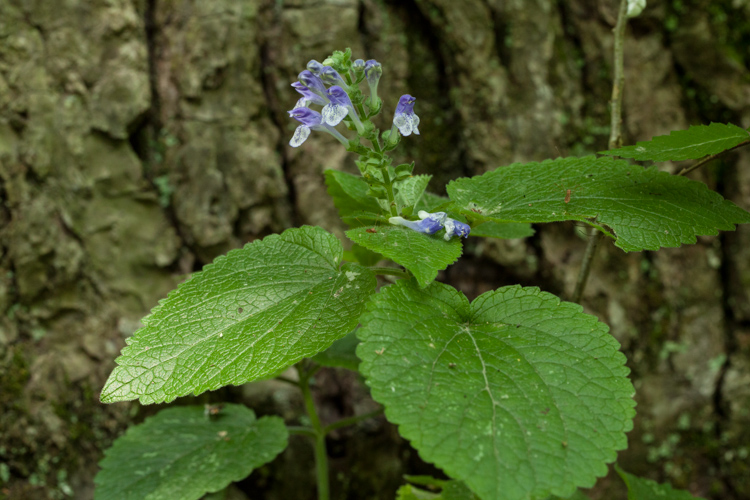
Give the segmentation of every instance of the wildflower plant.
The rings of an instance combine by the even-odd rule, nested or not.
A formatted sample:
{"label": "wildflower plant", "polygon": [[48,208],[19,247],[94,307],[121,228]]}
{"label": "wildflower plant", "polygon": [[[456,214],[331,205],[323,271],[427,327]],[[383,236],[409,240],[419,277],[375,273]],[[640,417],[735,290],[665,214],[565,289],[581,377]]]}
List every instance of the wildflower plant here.
{"label": "wildflower plant", "polygon": [[[129,339],[100,397],[106,403],[137,399],[144,404],[169,402],[178,397],[269,378],[295,367],[311,425],[288,428],[278,416],[256,417],[250,409],[232,404],[217,412],[189,407],[167,409],[130,430],[107,452],[97,479],[97,498],[121,498],[125,485],[137,492],[132,498],[197,498],[244,477],[285,449],[289,432],[311,436],[315,446],[320,499],[329,498],[325,435],[331,430],[373,415],[365,415],[323,425],[312,401],[310,385],[320,366],[346,366],[360,371],[386,416],[427,461],[442,469],[451,480],[420,478],[400,490],[399,498],[427,498],[419,485],[441,487],[446,498],[522,500],[572,496],[578,487],[591,487],[625,447],[635,413],[634,392],[622,352],[607,326],[579,306],[533,287],[505,286],[470,300],[454,287],[434,281],[439,272],[460,258],[466,237],[517,238],[532,234],[531,224],[571,220],[591,225],[625,251],[651,250],[694,243],[697,235],[713,234],[750,221],[749,214],[700,183],[612,158],[616,156],[649,160],[698,158],[750,143],[748,131],[732,125],[713,124],[594,156],[509,165],[472,178],[456,179],[447,185],[448,198],[427,191],[430,175],[414,175],[414,163],[394,165],[388,154],[403,138],[420,135],[415,96],[405,95],[394,101],[395,114],[381,132],[383,101],[376,91],[384,69],[376,60],[352,60],[348,49],[320,61],[311,61],[291,86],[302,96],[288,115],[299,123],[288,144],[297,148],[320,132],[331,134],[355,157],[360,176],[330,169],[325,174],[328,191],[348,229],[351,251],[321,227],[293,228],[227,253],[180,285],[143,320],[144,326]],[[563,180],[581,187],[573,196],[555,188]],[[378,289],[377,275],[390,279]],[[629,485],[639,479],[621,472]],[[129,483],[122,474],[129,467],[133,473]]]}

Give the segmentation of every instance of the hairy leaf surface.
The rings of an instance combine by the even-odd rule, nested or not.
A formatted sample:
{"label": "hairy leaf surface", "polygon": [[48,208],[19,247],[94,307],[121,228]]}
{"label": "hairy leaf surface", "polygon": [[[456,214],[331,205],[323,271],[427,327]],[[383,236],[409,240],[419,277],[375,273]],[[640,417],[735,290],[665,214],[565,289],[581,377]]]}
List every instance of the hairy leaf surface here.
{"label": "hairy leaf surface", "polygon": [[307,226],[267,237],[218,258],[172,292],[143,321],[144,326],[129,339],[100,396],[105,403],[139,398],[143,404],[167,401],[192,393],[196,394],[228,385],[236,385],[273,375],[303,358],[317,354],[354,329],[367,298],[375,290],[376,280],[370,270],[356,264],[346,264],[339,269],[343,251],[340,241],[320,228]]}
{"label": "hairy leaf surface", "polygon": [[450,287],[436,282],[421,290],[411,281],[404,280],[383,289],[369,301],[358,335],[362,341],[357,350],[361,370],[372,390],[373,398],[386,406],[386,415],[427,461],[434,463],[452,477],[465,482],[482,499],[524,500],[552,495],[570,496],[578,486],[588,487],[607,472],[606,463],[616,460],[616,451],[627,447],[626,432],[632,428],[634,391],[617,342],[608,332],[608,327],[583,311],[579,305],[562,302],[556,297],[535,288],[507,287],[483,294],[470,304],[464,295]]}
{"label": "hairy leaf surface", "polygon": [[615,244],[626,251],[655,250],[661,247],[671,247],[695,243],[697,235],[715,235],[720,230],[735,230],[735,224],[750,222],[750,214],[707,188],[705,184],[665,173],[653,168],[646,169],[606,157],[589,156],[581,158],[561,158],[538,163],[514,164],[478,176],[454,180],[446,187],[452,201],[469,219],[502,222],[548,222],[574,220],[611,228],[606,233],[616,239]]}
{"label": "hairy leaf surface", "polygon": [[638,477],[624,471],[616,464],[615,469],[627,486],[628,492],[628,500],[704,500],[698,497],[695,497],[686,491],[674,489],[667,483],[661,484],[652,480]]}
{"label": "hairy leaf surface", "polygon": [[433,235],[428,235],[399,226],[379,226],[367,228],[358,228],[347,231],[346,235],[354,242],[373,251],[377,252],[403,266],[413,273],[421,287],[426,286],[436,278],[438,271],[444,269],[458,259],[462,252],[462,245],[460,239],[455,237],[448,241],[443,240],[444,229]]}
{"label": "hairy leaf surface", "polygon": [[397,191],[395,196],[397,202],[400,207],[407,206],[415,206],[421,199],[432,176],[428,175],[415,175],[417,176],[412,176],[396,183]]}
{"label": "hairy leaf surface", "polygon": [[668,135],[655,137],[650,141],[639,142],[634,146],[629,146],[601,152],[600,154],[636,159],[640,161],[649,160],[660,162],[667,161],[676,161],[701,158],[705,156],[716,154],[732,148],[745,141],[750,140],[750,133],[746,130],[731,124],[712,123],[708,125],[692,126],[687,130],[679,131],[673,131]]}
{"label": "hairy leaf surface", "polygon": [[100,462],[101,470],[95,478],[96,489],[95,500],[188,500],[201,498],[205,493],[219,491],[233,482],[247,477],[253,469],[271,461],[287,447],[288,432],[281,417],[269,416],[257,419],[253,411],[241,405],[228,404],[214,417],[205,416],[204,408],[194,406],[168,408],[145,420],[142,424],[131,427],[105,453],[105,458]]}

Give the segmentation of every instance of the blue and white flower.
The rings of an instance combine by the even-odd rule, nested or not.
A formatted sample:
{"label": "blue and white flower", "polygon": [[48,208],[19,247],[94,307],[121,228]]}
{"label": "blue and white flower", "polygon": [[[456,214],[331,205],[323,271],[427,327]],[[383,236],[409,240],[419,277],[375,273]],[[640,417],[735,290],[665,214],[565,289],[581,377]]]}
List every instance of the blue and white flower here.
{"label": "blue and white flower", "polygon": [[460,237],[468,238],[471,229],[469,225],[448,217],[446,217],[444,224],[446,231],[444,238],[448,242],[452,236],[456,235]]}
{"label": "blue and white flower", "polygon": [[392,217],[388,220],[391,224],[404,226],[421,233],[428,234],[433,234],[443,228],[444,222],[448,215],[444,212],[429,213],[425,211],[420,211],[418,214],[421,220],[419,221],[410,221],[400,217]]}
{"label": "blue and white flower", "polygon": [[306,107],[300,107],[289,111],[289,115],[301,123],[296,129],[292,138],[289,143],[291,147],[298,147],[309,137],[311,130],[317,130],[329,133],[338,139],[343,145],[348,145],[348,140],[333,127],[323,122],[321,114],[313,110]]}
{"label": "blue and white flower", "polygon": [[338,125],[347,115],[351,118],[360,133],[363,129],[361,121],[354,108],[351,100],[345,90],[339,86],[332,86],[327,93],[330,101],[321,111],[323,122],[329,125],[334,126]]}
{"label": "blue and white flower", "polygon": [[402,136],[408,136],[413,133],[419,136],[418,124],[419,126],[420,121],[413,109],[416,99],[410,95],[407,94],[400,97],[394,116],[393,125],[391,131],[391,135],[396,131],[393,129],[397,127]]}

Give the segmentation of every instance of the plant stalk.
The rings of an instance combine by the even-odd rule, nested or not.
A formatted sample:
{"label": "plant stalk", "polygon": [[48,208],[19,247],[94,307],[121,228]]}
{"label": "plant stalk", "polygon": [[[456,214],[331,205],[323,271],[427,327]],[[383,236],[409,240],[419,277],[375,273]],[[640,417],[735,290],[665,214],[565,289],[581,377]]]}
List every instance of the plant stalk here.
{"label": "plant stalk", "polygon": [[[627,23],[627,0],[621,0],[616,26],[613,31],[614,35],[614,59],[613,64],[614,68],[612,96],[610,101],[611,109],[611,126],[609,142],[609,149],[615,149],[622,146],[622,135],[621,131],[622,119],[622,108],[623,90],[625,81],[624,74],[624,48],[625,30]],[[595,254],[603,235],[598,229],[592,227],[574,292],[572,298],[573,302],[580,303],[582,298]]]}
{"label": "plant stalk", "polygon": [[395,197],[393,191],[393,183],[390,178],[388,171],[388,166],[381,169],[386,190],[388,199],[389,209],[392,216],[398,216],[398,212],[395,201]]}
{"label": "plant stalk", "polygon": [[312,373],[306,371],[302,366],[297,365],[300,381],[299,385],[302,392],[303,397],[308,416],[311,422],[314,439],[314,450],[317,482],[318,500],[330,500],[330,489],[328,463],[328,459],[325,440],[326,432],[322,425],[316,410],[309,383]]}
{"label": "plant stalk", "polygon": [[347,418],[342,419],[329,425],[324,428],[326,434],[336,429],[349,426],[355,424],[359,422],[379,415],[383,413],[384,409],[380,407],[379,409],[363,414],[354,416]]}

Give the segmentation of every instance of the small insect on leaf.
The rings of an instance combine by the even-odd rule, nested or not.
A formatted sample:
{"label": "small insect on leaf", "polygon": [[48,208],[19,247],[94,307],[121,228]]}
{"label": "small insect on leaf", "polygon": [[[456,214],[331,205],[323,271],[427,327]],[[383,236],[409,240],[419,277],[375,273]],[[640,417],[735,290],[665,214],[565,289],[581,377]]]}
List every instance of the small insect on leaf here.
{"label": "small insect on leaf", "polygon": [[567,189],[564,201],[566,204],[570,202],[571,194],[571,189]]}
{"label": "small insect on leaf", "polygon": [[216,418],[221,412],[224,407],[223,403],[217,404],[204,404],[204,416],[208,419],[212,420]]}
{"label": "small insect on leaf", "polygon": [[365,232],[370,233],[377,233],[377,230],[374,228],[369,228],[365,230],[367,231]]}

